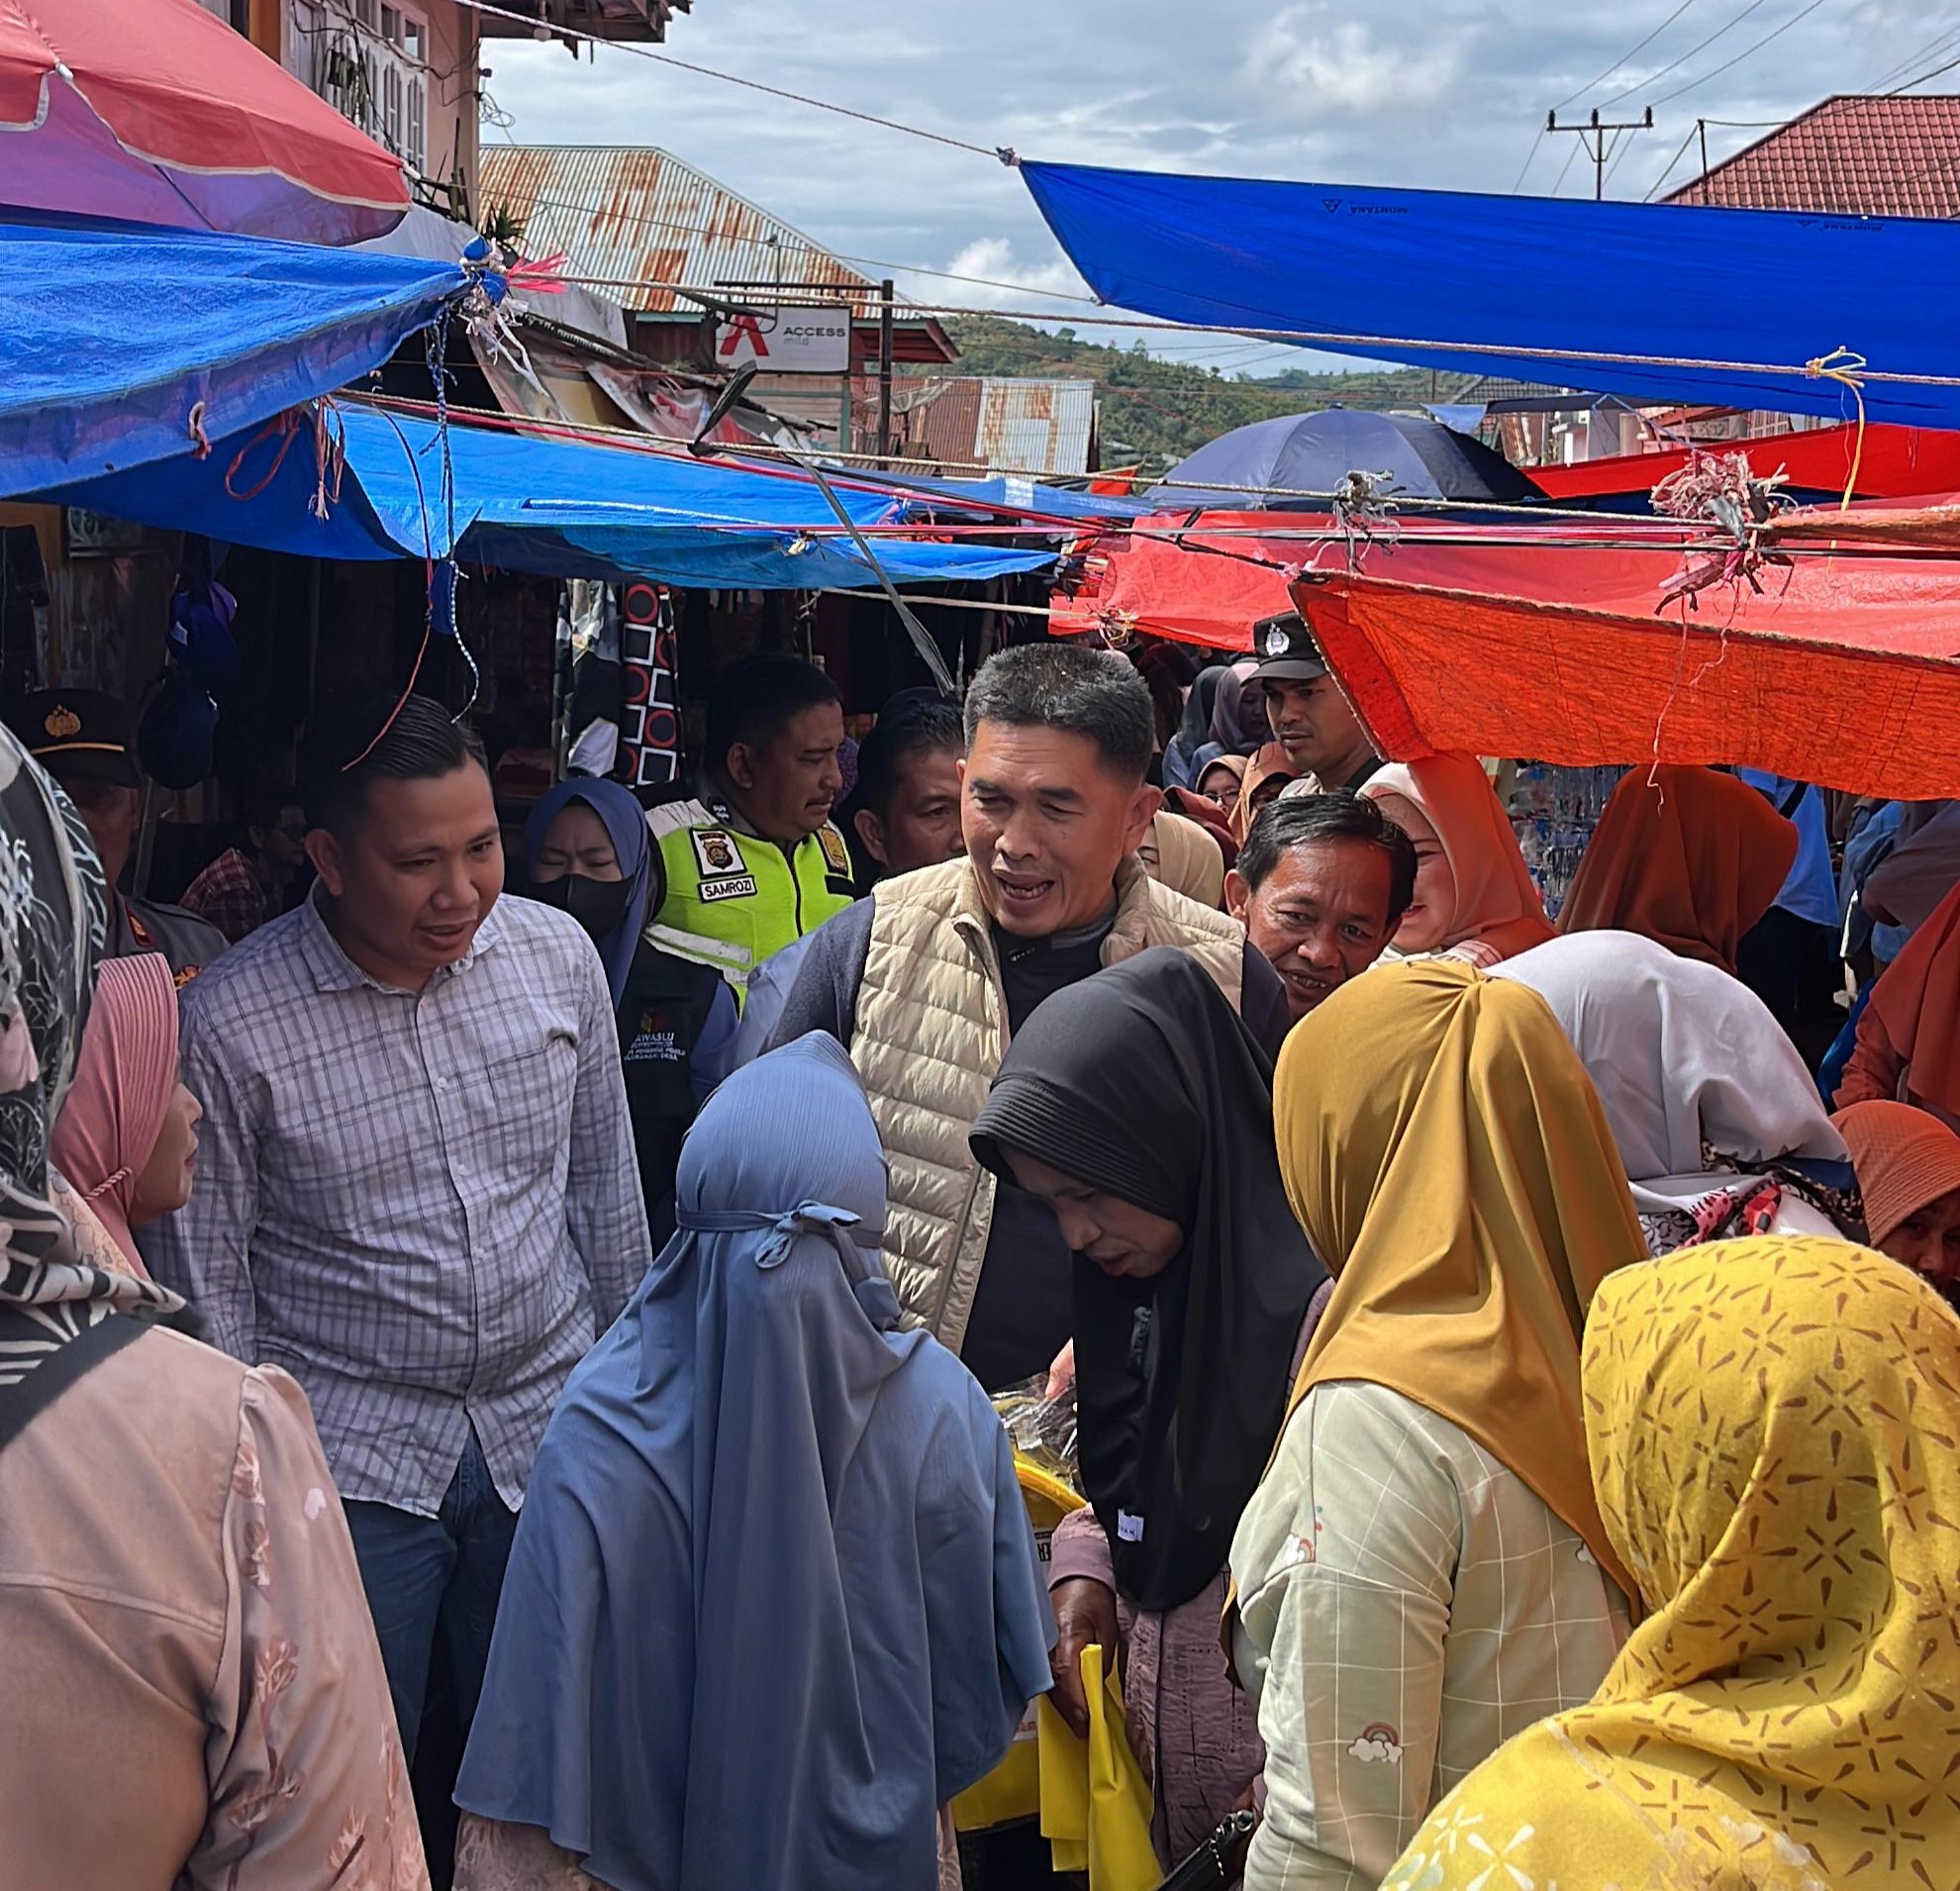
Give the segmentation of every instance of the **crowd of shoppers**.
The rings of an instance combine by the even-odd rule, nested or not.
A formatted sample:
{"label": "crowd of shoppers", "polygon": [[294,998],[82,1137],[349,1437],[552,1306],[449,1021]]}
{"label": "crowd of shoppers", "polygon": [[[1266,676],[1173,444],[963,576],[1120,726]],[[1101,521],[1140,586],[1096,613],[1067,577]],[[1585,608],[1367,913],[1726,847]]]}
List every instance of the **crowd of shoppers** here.
{"label": "crowd of shoppers", "polygon": [[[1634,768],[1616,790],[1562,910],[1547,915],[1491,772],[1467,754],[1383,762],[1299,614],[1255,625],[1251,657],[1210,669],[1039,640],[997,651],[955,705],[924,690],[888,703],[847,768],[840,692],[819,668],[765,652],[716,679],[700,775],[653,799],[575,774],[533,804],[514,861],[477,739],[435,700],[389,695],[311,732],[297,787],[256,795],[234,847],[171,909],[123,891],[141,788],[123,711],[86,691],[44,692],[0,742],[0,1672],[13,1708],[0,1802],[10,1874],[87,1891],[461,1885],[468,1891],[927,1891],[988,1868],[956,1836],[961,1799],[1012,1754],[1043,1693],[1063,1738],[1109,1739],[1082,1657],[1106,1657],[1162,1869],[1257,1822],[1231,1871],[1259,1891],[1558,1883],[1930,1883],[1960,1836],[1922,1758],[1950,1735],[1952,1390],[1960,1381],[1960,857],[1945,809],[1843,808],[1807,785],[1685,766]],[[995,1398],[1034,1384],[1072,1409],[1080,1502],[1038,1548]],[[1838,848],[1861,1004],[1821,1084],[1799,1045]]]}

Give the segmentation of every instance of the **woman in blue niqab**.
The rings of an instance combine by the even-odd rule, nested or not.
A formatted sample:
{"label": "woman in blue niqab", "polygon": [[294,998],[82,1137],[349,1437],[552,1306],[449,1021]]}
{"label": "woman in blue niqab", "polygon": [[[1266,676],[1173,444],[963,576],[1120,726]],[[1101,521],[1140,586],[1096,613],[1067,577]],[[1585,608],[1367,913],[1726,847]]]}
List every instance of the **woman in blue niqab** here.
{"label": "woman in blue niqab", "polygon": [[688,1137],[677,1181],[678,1230],[622,1317],[574,1374],[549,1424],[527,1494],[456,1802],[466,1810],[457,1886],[541,1882],[510,1873],[517,1852],[554,1854],[615,1891],[927,1891],[938,1881],[937,1812],[1002,1759],[1029,1698],[1047,1687],[1051,1620],[1006,1436],[986,1396],[957,1360],[922,1332],[899,1333],[897,1301],[879,1263],[887,1175],[874,1124],[849,1061],[832,1039],[812,1035],[739,1071],[719,1090]]}

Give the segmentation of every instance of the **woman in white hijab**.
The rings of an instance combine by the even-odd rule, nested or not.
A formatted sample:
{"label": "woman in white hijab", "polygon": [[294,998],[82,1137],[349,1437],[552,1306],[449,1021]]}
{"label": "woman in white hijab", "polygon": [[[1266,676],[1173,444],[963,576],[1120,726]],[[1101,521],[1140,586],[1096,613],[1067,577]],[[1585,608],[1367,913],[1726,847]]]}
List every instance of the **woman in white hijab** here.
{"label": "woman in white hijab", "polygon": [[1516,979],[1538,991],[1566,1031],[1601,1095],[1653,1254],[1726,1237],[1775,1233],[1864,1239],[1848,1152],[1797,1049],[1760,999],[1726,971],[1680,956],[1640,935],[1602,930],[1563,936],[1492,968],[1490,975]]}

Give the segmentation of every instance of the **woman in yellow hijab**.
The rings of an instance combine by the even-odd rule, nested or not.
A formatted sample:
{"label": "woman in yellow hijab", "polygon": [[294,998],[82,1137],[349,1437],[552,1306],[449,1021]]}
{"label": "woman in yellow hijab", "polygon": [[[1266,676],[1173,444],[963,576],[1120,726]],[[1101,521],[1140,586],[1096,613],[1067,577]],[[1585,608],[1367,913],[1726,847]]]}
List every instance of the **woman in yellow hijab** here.
{"label": "woman in yellow hijab", "polygon": [[1258,1697],[1268,1802],[1246,1870],[1247,1889],[1377,1886],[1434,1804],[1513,1734],[1590,1697],[1624,1640],[1630,1578],[1603,1527],[1587,1468],[1578,1362],[1585,1312],[1602,1280],[1647,1252],[1600,1100],[1558,1024],[1536,994],[1446,959],[1380,966],[1336,991],[1290,1034],[1276,1073],[1274,1124],[1291,1207],[1337,1284],[1306,1358],[1276,1456],[1234,1537],[1230,1563],[1239,1596],[1231,1640],[1238,1676]]}
{"label": "woman in yellow hijab", "polygon": [[1594,1303],[1584,1353],[1589,1450],[1606,1528],[1653,1606],[1589,1705],[1547,1721],[1509,1744],[1435,1811],[1388,1882],[1399,1891],[1619,1885],[1630,1891],[1860,1891],[1860,1887],[1949,1887],[1960,1881],[1960,1810],[1950,1786],[1960,1729],[1960,1326],[1931,1289],[1879,1254],[1822,1238],[1768,1237],[1692,1248],[1609,1280]]}

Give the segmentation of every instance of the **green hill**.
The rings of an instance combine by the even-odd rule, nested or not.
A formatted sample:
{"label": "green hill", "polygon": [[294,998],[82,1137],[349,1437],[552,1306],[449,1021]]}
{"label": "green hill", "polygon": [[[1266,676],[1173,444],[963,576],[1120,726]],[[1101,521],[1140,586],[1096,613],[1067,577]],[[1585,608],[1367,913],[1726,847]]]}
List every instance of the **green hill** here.
{"label": "green hill", "polygon": [[1140,345],[1128,350],[1084,340],[1065,326],[1056,335],[997,317],[965,316],[944,323],[962,352],[955,372],[988,375],[1090,378],[1097,382],[1102,400],[1102,447],[1104,465],[1172,461],[1230,429],[1276,415],[1334,405],[1370,409],[1413,408],[1434,399],[1447,399],[1468,377],[1390,367],[1335,374],[1297,369],[1262,378],[1228,377],[1218,370],[1150,356]]}

